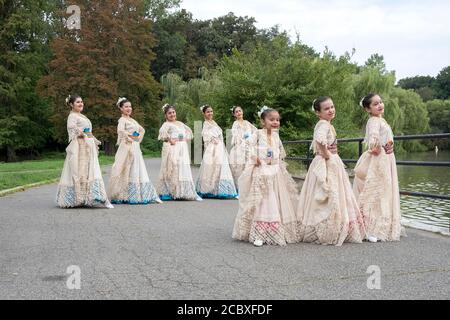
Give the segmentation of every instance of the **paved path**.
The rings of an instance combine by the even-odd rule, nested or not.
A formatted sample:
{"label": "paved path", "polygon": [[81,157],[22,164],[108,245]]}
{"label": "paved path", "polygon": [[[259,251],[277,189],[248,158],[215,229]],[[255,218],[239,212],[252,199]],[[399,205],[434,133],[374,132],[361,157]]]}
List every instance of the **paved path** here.
{"label": "paved path", "polygon": [[[269,247],[255,248],[251,244],[232,240],[231,232],[238,205],[237,200],[193,202],[171,202],[161,205],[139,206],[116,206],[115,210],[97,209],[77,209],[65,210],[57,208],[54,203],[56,188],[54,184],[0,198],[0,299],[450,299],[450,238],[415,230],[408,229],[409,237],[398,243],[389,243],[353,245],[347,244],[340,248],[308,244],[297,244],[284,247]],[[69,290],[66,285],[66,268],[75,264],[81,268],[81,290]],[[381,290],[368,290],[366,269],[373,264],[381,268]],[[152,181],[156,181],[160,162],[158,158],[146,161]]]}

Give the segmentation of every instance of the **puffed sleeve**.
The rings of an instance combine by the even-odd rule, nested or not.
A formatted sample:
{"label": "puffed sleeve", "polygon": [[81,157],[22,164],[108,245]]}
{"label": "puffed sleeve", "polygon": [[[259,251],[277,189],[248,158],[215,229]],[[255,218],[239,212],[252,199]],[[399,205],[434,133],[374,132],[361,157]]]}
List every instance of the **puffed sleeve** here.
{"label": "puffed sleeve", "polygon": [[376,117],[371,117],[367,122],[365,142],[369,149],[372,150],[377,148],[381,146],[380,139],[381,119]]}
{"label": "puffed sleeve", "polygon": [[79,136],[81,132],[78,127],[77,124],[77,118],[75,115],[71,114],[68,116],[67,123],[67,128],[69,140],[70,143],[71,141]]}
{"label": "puffed sleeve", "polygon": [[202,132],[203,141],[206,143],[210,143],[215,137],[215,131],[213,126],[206,122],[205,121],[204,126]]}
{"label": "puffed sleeve", "polygon": [[145,131],[146,132],[144,128],[140,125],[138,123],[138,133],[140,134],[139,137],[139,143],[141,143],[145,135]]}
{"label": "puffed sleeve", "polygon": [[128,134],[126,131],[126,123],[125,119],[121,118],[118,121],[117,131],[118,137],[117,144],[118,146],[121,142],[122,141],[128,141]]}
{"label": "puffed sleeve", "polygon": [[167,123],[164,123],[160,129],[159,132],[158,140],[163,141],[168,141],[170,137],[169,134],[169,125],[168,127]]}
{"label": "puffed sleeve", "polygon": [[319,122],[316,126],[314,132],[314,141],[321,145],[325,146],[328,144],[327,135],[328,137],[328,132],[330,128],[329,123],[325,121],[319,121]]}
{"label": "puffed sleeve", "polygon": [[184,124],[182,125],[184,126],[186,133],[186,137],[184,137],[188,140],[192,140],[193,138],[193,133],[191,129],[191,128]]}

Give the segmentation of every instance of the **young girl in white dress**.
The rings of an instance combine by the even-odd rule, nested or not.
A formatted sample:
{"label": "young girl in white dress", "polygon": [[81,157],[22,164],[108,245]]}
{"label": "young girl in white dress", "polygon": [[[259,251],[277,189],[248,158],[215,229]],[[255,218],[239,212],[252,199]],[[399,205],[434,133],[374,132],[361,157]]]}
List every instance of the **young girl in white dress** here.
{"label": "young girl in white dress", "polygon": [[236,187],[238,187],[238,180],[245,168],[245,166],[248,161],[250,153],[250,144],[252,137],[256,132],[257,128],[248,121],[244,119],[244,113],[242,107],[238,106],[234,106],[231,111],[236,120],[232,127],[232,137],[230,155],[230,165],[235,183]]}
{"label": "young girl in white dress", "polygon": [[365,143],[368,149],[360,158],[355,168],[355,178],[353,188],[361,211],[364,217],[369,242],[386,241],[400,241],[400,236],[404,233],[401,224],[400,197],[395,155],[394,154],[394,136],[391,128],[383,117],[385,107],[382,98],[377,94],[370,94],[363,98],[360,104],[370,116],[366,126],[366,132]]}
{"label": "young girl in white dress", "polygon": [[158,139],[164,142],[162,150],[162,160],[157,190],[161,200],[165,201],[170,200],[193,200],[202,201],[202,199],[196,192],[190,165],[191,161],[187,142],[193,139],[193,134],[190,128],[183,123],[177,120],[175,107],[167,104],[163,108],[166,120],[160,129]]}
{"label": "young girl in white dress", "polygon": [[354,196],[351,184],[343,162],[337,153],[336,131],[331,123],[336,114],[333,102],[330,97],[322,97],[315,100],[313,104],[313,109],[319,118],[319,122],[315,125],[312,147],[316,156],[311,164],[302,187],[297,212],[299,241],[328,245],[340,246],[345,242],[361,243],[365,236],[365,231],[363,219]]}
{"label": "young girl in white dress", "polygon": [[239,179],[240,196],[239,201],[239,210],[235,222],[232,237],[238,240],[248,241],[257,246],[261,246],[265,244],[283,246],[297,241],[297,231],[296,208],[298,201],[298,192],[296,184],[286,169],[286,164],[283,160],[286,156],[278,131],[280,124],[280,114],[275,110],[264,106],[259,114],[261,119],[263,129],[257,131],[252,140],[252,146],[250,159],[244,171]]}
{"label": "young girl in white dress", "polygon": [[69,96],[66,100],[66,105],[72,109],[67,120],[67,127],[69,139],[69,144],[66,150],[67,154],[57,192],[57,205],[63,208],[83,207],[82,206],[92,207],[96,205],[102,205],[109,209],[113,208],[107,197],[98,158],[98,147],[101,143],[93,136],[91,122],[82,112],[84,108],[84,104],[82,98],[77,95]]}
{"label": "young girl in white dress", "polygon": [[203,157],[196,185],[196,192],[203,198],[232,199],[237,197],[237,193],[230,167],[228,158],[228,154],[223,139],[223,131],[213,119],[213,110],[211,106],[206,105],[201,107],[205,120],[203,126],[202,134],[204,145],[204,149]]}
{"label": "young girl in white dress", "polygon": [[117,132],[118,136],[117,144],[119,147],[116,154],[114,163],[112,167],[108,190],[108,195],[112,203],[117,204],[148,204],[156,202],[161,203],[155,189],[148,176],[145,164],[140,147],[142,141],[145,133],[144,128],[135,120],[131,118],[132,108],[131,102],[125,98],[118,98],[117,107],[121,110],[122,115],[118,122]]}

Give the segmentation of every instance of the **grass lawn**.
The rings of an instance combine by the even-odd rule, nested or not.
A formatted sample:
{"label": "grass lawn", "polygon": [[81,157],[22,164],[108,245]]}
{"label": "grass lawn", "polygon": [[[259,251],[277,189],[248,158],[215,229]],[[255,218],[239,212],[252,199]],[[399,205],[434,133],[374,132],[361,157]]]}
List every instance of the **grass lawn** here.
{"label": "grass lawn", "polygon": [[[44,156],[42,160],[37,160],[12,163],[0,163],[0,191],[9,189],[25,185],[42,182],[59,178],[63,167],[65,157],[65,153],[59,153],[57,154],[53,153]],[[103,154],[100,154],[99,159],[101,165],[111,165],[114,161],[114,156],[107,156]],[[148,154],[144,155],[145,158],[154,157],[159,157],[158,152],[153,154]]]}

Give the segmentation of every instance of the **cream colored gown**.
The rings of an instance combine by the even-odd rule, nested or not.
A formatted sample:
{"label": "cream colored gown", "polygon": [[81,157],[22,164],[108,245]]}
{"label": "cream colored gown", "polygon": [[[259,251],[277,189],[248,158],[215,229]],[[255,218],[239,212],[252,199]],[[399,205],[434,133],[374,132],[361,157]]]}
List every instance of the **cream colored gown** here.
{"label": "cream colored gown", "polygon": [[236,187],[238,187],[238,180],[245,168],[245,166],[248,161],[250,153],[250,142],[253,136],[256,132],[257,128],[248,121],[244,120],[243,122],[235,121],[232,127],[232,139],[231,143],[232,147],[230,151],[230,165]]}
{"label": "cream colored gown", "polygon": [[[145,131],[143,127],[138,124],[133,118],[121,117],[119,120],[117,129],[118,137],[117,143],[119,147],[117,151],[112,169],[108,187],[108,195],[112,203],[121,204],[147,204],[159,201],[159,198],[153,185],[149,179],[145,164],[140,147]],[[135,133],[139,134],[138,141],[135,141],[128,136]]]}
{"label": "cream colored gown", "polygon": [[366,135],[365,142],[369,150],[364,153],[359,160],[355,168],[355,177],[353,188],[356,197],[366,225],[367,235],[375,237],[382,241],[399,241],[401,234],[405,232],[401,225],[401,217],[399,187],[396,164],[396,159],[394,154],[386,155],[384,148],[381,148],[381,155],[375,156],[369,152],[379,146],[381,147],[393,142],[393,133],[391,128],[387,122],[381,117],[371,117],[368,121],[366,128]]}
{"label": "cream colored gown", "polygon": [[335,130],[329,121],[321,120],[317,124],[314,131],[314,138],[312,146],[316,155],[309,169],[301,191],[297,212],[299,241],[328,245],[340,246],[345,242],[361,243],[365,236],[364,222],[353,193],[351,184],[343,162],[337,154],[331,156],[328,161],[321,155],[320,146],[330,146],[337,143]]}
{"label": "cream colored gown", "polygon": [[217,124],[215,121],[205,121],[203,126],[202,135],[205,149],[196,185],[196,192],[203,198],[233,199],[237,197],[237,193],[230,167],[228,158],[228,154],[223,139],[223,131]]}
{"label": "cream colored gown", "polygon": [[79,137],[79,133],[86,131],[92,132],[92,125],[89,119],[85,116],[79,113],[71,112],[67,120],[67,127],[69,139],[69,144],[65,151],[67,153],[57,192],[57,205],[64,208],[87,206],[93,206],[99,204],[105,204],[109,203],[106,192],[98,159],[98,146],[100,143],[96,138],[91,135],[85,135],[85,137]]}
{"label": "cream colored gown", "polygon": [[[186,140],[192,140],[193,136],[191,129],[180,121],[172,122],[166,121],[160,129],[158,139],[164,141],[162,152],[162,161],[157,190],[161,200],[194,200],[198,199],[194,184],[190,165],[191,161],[188,146]],[[176,144],[172,145],[166,141],[170,138],[178,140]]]}
{"label": "cream colored gown", "polygon": [[[239,180],[240,197],[239,202],[239,210],[236,218],[232,235],[234,239],[252,242],[256,240],[262,240],[264,244],[285,246],[287,243],[295,243],[297,239],[296,231],[297,223],[295,212],[298,201],[298,192],[296,184],[286,169],[286,164],[283,160],[286,155],[281,141],[277,132],[273,131],[269,140],[266,128],[257,131],[252,140],[251,157]],[[257,167],[254,160],[257,155],[261,160],[262,164]]]}

